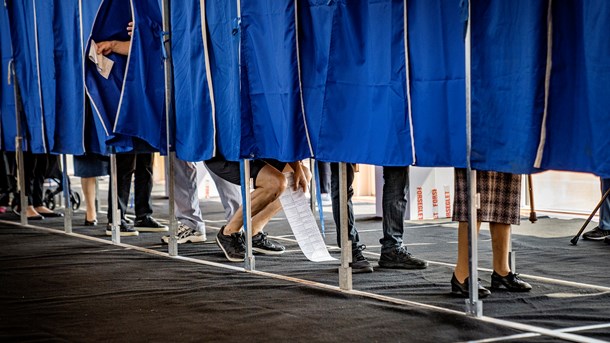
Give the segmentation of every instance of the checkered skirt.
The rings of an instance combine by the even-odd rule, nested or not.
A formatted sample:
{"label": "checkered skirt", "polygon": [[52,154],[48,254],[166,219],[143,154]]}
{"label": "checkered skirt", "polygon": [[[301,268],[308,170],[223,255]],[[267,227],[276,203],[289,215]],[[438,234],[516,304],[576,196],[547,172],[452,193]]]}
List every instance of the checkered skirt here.
{"label": "checkered skirt", "polygon": [[[504,224],[512,224],[519,225],[520,221],[521,175],[497,172],[481,171],[477,171],[476,185],[480,198],[481,205],[477,212],[477,220],[481,222],[492,222]],[[455,168],[455,191],[453,220],[458,221],[468,221],[468,202],[466,169]]]}

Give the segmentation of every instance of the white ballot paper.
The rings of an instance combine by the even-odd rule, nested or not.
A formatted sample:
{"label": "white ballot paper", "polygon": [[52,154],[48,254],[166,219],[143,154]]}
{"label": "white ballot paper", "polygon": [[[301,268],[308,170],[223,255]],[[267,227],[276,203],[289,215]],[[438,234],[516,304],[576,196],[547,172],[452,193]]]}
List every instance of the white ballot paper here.
{"label": "white ballot paper", "polygon": [[290,226],[301,249],[305,256],[311,261],[316,262],[330,261],[337,260],[329,254],[310,207],[309,202],[304,193],[300,188],[297,192],[293,190],[294,181],[292,173],[285,173],[289,185],[280,197],[280,201]]}
{"label": "white ballot paper", "polygon": [[106,79],[108,79],[110,73],[113,67],[114,61],[101,54],[97,54],[97,45],[92,39],[88,56],[91,61],[95,64],[99,73]]}

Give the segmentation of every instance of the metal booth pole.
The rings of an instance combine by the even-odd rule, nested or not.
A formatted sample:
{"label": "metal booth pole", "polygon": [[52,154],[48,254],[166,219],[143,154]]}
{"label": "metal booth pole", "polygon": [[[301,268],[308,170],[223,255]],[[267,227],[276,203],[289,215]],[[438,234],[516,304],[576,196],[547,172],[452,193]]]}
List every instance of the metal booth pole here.
{"label": "metal booth pole", "polygon": [[177,223],[175,215],[175,206],[174,177],[175,173],[174,168],[175,152],[172,151],[171,141],[173,128],[173,74],[171,54],[171,33],[170,0],[163,0],[163,45],[165,88],[166,118],[166,136],[167,142],[168,160],[168,179],[166,182],[169,200],[169,233],[168,252],[170,256],[178,256],[177,233]]}
{"label": "metal booth pole", "polygon": [[246,244],[246,252],[244,262],[244,268],[247,270],[255,270],[255,258],[252,252],[252,232],[251,209],[251,196],[250,192],[252,179],[250,177],[250,161],[247,159],[240,160],[241,171],[242,205],[243,226],[246,236],[245,242]]}
{"label": "metal booth pole", "polygon": [[352,271],[351,267],[352,257],[351,242],[348,237],[348,224],[347,201],[347,176],[346,163],[342,162],[339,165],[339,195],[340,218],[341,252],[341,264],[339,268],[339,287],[343,290],[352,290]]}
{"label": "metal booth pole", "polygon": [[468,3],[468,16],[465,40],[465,73],[466,105],[466,139],[467,161],[467,176],[469,205],[468,216],[468,234],[469,238],[468,242],[469,250],[469,299],[465,299],[466,305],[466,313],[478,317],[482,317],[482,303],[479,299],[478,294],[478,252],[477,217],[476,213],[478,205],[478,196],[476,188],[476,171],[471,168],[472,133],[471,110],[471,30],[470,3]]}
{"label": "metal booth pole", "polygon": [[67,169],[67,158],[65,154],[62,154],[62,179],[64,199],[65,210],[64,219],[64,229],[66,233],[72,233],[72,220],[73,216],[71,199],[70,194],[71,189]]}
{"label": "metal booth pole", "polygon": [[117,193],[118,189],[117,184],[117,172],[116,155],[114,149],[115,148],[111,148],[110,163],[110,175],[111,185],[110,183],[111,201],[112,205],[109,211],[112,211],[112,221],[111,225],[112,237],[112,242],[116,244],[120,244],[120,230],[119,226],[121,214],[118,208],[118,198]]}
{"label": "metal booth pole", "polygon": [[10,61],[10,70],[12,77],[14,89],[15,106],[16,128],[15,146],[17,163],[19,195],[20,195],[20,221],[23,226],[28,224],[26,209],[28,205],[25,192],[25,174],[24,167],[23,144],[23,138],[21,135],[21,118],[20,113],[22,109],[20,91],[15,70],[14,61]]}

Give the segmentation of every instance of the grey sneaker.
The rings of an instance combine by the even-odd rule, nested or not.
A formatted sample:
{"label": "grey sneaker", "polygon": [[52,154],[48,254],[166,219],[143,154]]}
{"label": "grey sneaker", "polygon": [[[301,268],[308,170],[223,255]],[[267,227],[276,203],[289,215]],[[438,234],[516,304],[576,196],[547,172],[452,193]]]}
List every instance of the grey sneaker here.
{"label": "grey sneaker", "polygon": [[223,226],[217,235],[216,240],[217,244],[221,249],[225,255],[228,260],[232,262],[237,262],[244,261],[246,248],[242,231],[237,232],[230,235],[224,235],[224,230],[225,226]]}
{"label": "grey sneaker", "polygon": [[362,252],[367,246],[363,245],[358,248],[352,251],[352,261],[350,265],[352,269],[352,274],[365,273],[370,273],[374,271],[369,261],[363,256]]}
{"label": "grey sneaker", "polygon": [[414,257],[402,246],[389,252],[382,253],[378,262],[379,266],[383,268],[404,269],[424,269],[428,267],[428,262]]}
{"label": "grey sneaker", "polygon": [[252,237],[252,250],[259,253],[270,255],[276,255],[283,254],[285,250],[285,247],[279,243],[268,239],[267,237],[267,233],[263,232],[260,232]]}
{"label": "grey sneaker", "polygon": [[[206,242],[206,237],[202,233],[194,230],[184,224],[180,224],[177,231],[177,236],[176,236],[178,244],[189,243]],[[162,236],[162,243],[168,244],[170,239],[170,235]]]}
{"label": "grey sneaker", "polygon": [[605,237],[610,235],[610,230],[605,230],[598,228],[600,227],[596,227],[593,229],[583,234],[583,239],[590,240],[604,240]]}

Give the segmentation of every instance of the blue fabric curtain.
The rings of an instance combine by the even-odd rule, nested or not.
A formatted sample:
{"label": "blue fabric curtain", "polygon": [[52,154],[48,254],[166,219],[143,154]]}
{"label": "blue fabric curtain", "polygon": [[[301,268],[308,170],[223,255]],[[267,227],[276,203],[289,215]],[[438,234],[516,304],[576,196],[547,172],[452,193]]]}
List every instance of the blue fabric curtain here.
{"label": "blue fabric curtain", "polygon": [[245,157],[252,156],[258,158],[272,158],[289,162],[311,157],[311,153],[306,134],[305,121],[302,108],[298,69],[295,22],[295,0],[261,0],[259,1],[242,1],[241,15],[242,41],[241,49],[242,83],[242,132],[241,155]]}
{"label": "blue fabric curtain", "polygon": [[[238,62],[239,30],[239,25],[237,21],[237,12],[236,1],[228,0],[212,0],[206,2],[206,20],[209,33],[209,49],[216,110],[216,135],[217,153],[232,161],[237,161],[240,157],[241,125],[240,118],[240,91]],[[181,99],[177,93],[175,99]]]}
{"label": "blue fabric curtain", "polygon": [[15,151],[16,122],[15,121],[15,106],[13,81],[8,79],[11,77],[9,72],[9,64],[12,58],[12,47],[10,29],[7,9],[3,6],[0,6],[0,97],[0,135],[0,150],[7,151]]}
{"label": "blue fabric curtain", "polygon": [[430,167],[450,166],[465,167],[466,163],[465,91],[464,26],[460,11],[460,0],[409,0],[407,9],[411,98],[416,158],[416,165]]}
{"label": "blue fabric curtain", "polygon": [[161,42],[162,28],[161,8],[158,0],[132,0],[134,29],[127,73],[125,77],[122,98],[114,129],[116,133],[141,139],[154,149],[163,153],[167,152],[166,134],[164,62]]}
{"label": "blue fabric curtain", "polygon": [[592,0],[582,1],[565,0],[553,2],[553,42],[552,67],[546,141],[542,164],[543,169],[553,169],[590,172],[606,178],[610,177],[610,155],[607,151],[610,146],[610,54],[610,2],[603,0]]}
{"label": "blue fabric curtain", "polygon": [[408,165],[413,163],[410,126],[407,110],[404,35],[404,0],[340,0],[330,2],[326,0],[303,0],[299,15],[300,25],[300,47],[303,75],[303,89],[308,126],[316,158],[323,161],[337,161],[383,165]]}
{"label": "blue fabric curtain", "polygon": [[471,2],[472,30],[472,153],[471,160],[473,168],[480,170],[491,170],[526,174],[532,172],[539,141],[544,105],[544,86],[547,50],[547,2],[523,0],[508,1],[496,0],[475,0]]}
{"label": "blue fabric curtain", "polygon": [[55,89],[53,47],[54,43],[52,20],[53,12],[53,4],[48,1],[22,1],[8,0],[7,5],[11,30],[15,67],[25,114],[26,144],[24,148],[34,153],[47,153],[49,145],[53,145],[53,133],[55,118]]}
{"label": "blue fabric curtain", "polygon": [[[202,7],[206,4],[199,0],[189,1],[171,1],[172,43],[172,57],[174,72],[175,109],[176,115],[174,127],[175,131],[175,149],[178,158],[188,161],[198,161],[210,159],[213,155],[214,151],[215,136],[214,119],[212,115],[212,101],[208,84],[208,76],[206,70],[206,57],[203,37],[204,29],[208,30],[205,23],[202,19]],[[231,38],[231,29],[228,25],[224,31],[226,36]]]}
{"label": "blue fabric curtain", "polygon": [[86,151],[83,142],[84,124],[84,95],[83,54],[81,36],[79,0],[55,0],[55,11],[53,23],[55,43],[54,55],[55,59],[55,76],[57,96],[56,100],[55,143],[51,151],[58,153],[81,155]]}
{"label": "blue fabric curtain", "polygon": [[158,0],[133,0],[128,2],[120,0],[103,0],[100,6],[91,33],[91,40],[98,42],[110,40],[126,41],[130,39],[126,31],[129,21],[135,22],[129,57],[112,53],[108,57],[115,62],[108,80],[98,72],[95,65],[90,62],[86,63],[86,84],[94,107],[100,118],[107,136],[107,143],[115,148],[116,152],[132,151],[134,147],[133,138],[138,138],[147,144],[137,144],[138,149],[153,149],[164,153],[166,149],[166,138],[164,101],[164,92],[165,88],[161,39],[162,29],[160,6]]}

